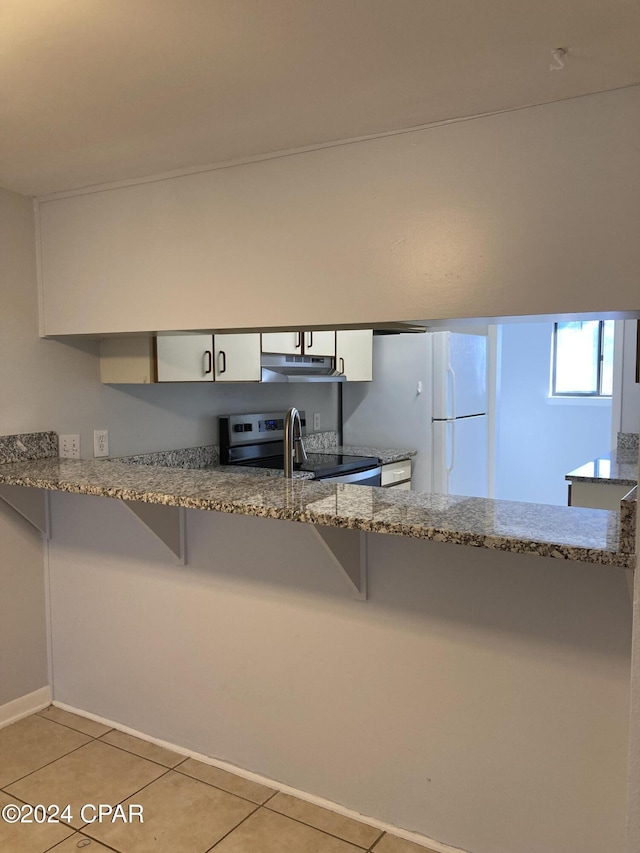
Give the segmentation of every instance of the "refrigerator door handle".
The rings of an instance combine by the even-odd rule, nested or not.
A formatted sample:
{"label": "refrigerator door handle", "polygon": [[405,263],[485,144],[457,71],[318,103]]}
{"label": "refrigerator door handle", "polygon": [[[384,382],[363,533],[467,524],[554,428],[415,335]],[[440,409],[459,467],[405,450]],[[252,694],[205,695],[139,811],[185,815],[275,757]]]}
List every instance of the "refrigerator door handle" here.
{"label": "refrigerator door handle", "polygon": [[451,429],[451,459],[450,464],[446,467],[447,483],[450,474],[453,469],[455,462],[455,422],[449,420],[446,425],[447,429],[450,427]]}
{"label": "refrigerator door handle", "polygon": [[456,416],[455,411],[455,397],[456,393],[455,380],[455,373],[453,369],[450,364],[446,368],[448,379],[449,377],[451,408],[451,414],[446,413],[447,418],[455,419]]}

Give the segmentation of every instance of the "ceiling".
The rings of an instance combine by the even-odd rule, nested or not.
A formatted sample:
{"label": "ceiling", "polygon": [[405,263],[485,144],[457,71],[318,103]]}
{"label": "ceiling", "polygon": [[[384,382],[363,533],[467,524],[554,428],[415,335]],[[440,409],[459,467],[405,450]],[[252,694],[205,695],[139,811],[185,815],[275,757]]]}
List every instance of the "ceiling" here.
{"label": "ceiling", "polygon": [[[219,0],[2,0],[0,7],[0,185],[32,196],[178,169],[212,164],[461,117],[537,104],[640,83],[640,3],[633,0]],[[554,48],[568,47],[562,70],[549,71]]]}

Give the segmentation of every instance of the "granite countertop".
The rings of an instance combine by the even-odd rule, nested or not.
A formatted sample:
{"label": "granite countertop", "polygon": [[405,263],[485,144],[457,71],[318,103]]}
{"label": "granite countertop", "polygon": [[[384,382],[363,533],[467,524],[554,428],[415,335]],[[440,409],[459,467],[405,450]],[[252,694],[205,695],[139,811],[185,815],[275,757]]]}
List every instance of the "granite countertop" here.
{"label": "granite countertop", "polygon": [[616,449],[585,464],[567,474],[564,479],[572,481],[627,486],[632,487],[638,483],[638,462],[640,442],[638,434],[618,432],[617,436]]}
{"label": "granite countertop", "polygon": [[382,448],[373,446],[351,445],[338,445],[337,440],[337,433],[331,430],[322,432],[308,434],[304,438],[305,447],[314,453],[327,454],[335,453],[356,456],[377,457],[382,465],[407,460],[417,455],[417,451],[412,449]]}
{"label": "granite countertop", "polygon": [[346,484],[331,484],[306,480],[294,480],[222,470],[186,469],[104,460],[93,461],[47,458],[0,464],[0,483],[197,509],[279,519],[479,547],[631,568],[636,564],[631,533],[635,520],[635,503],[629,505],[625,525],[621,528],[622,513],[605,511],[399,491]]}
{"label": "granite countertop", "polygon": [[597,458],[581,466],[567,474],[565,479],[575,482],[585,482],[615,485],[627,485],[631,487],[638,483],[638,453],[623,453],[619,451],[612,451],[611,453]]}
{"label": "granite countertop", "polygon": [[356,456],[362,456],[377,457],[382,465],[389,464],[394,462],[405,461],[417,455],[417,451],[408,449],[399,449],[381,448],[370,446],[361,446],[335,445],[330,447],[318,449],[314,449],[314,453],[326,454],[335,453]]}
{"label": "granite countertop", "polygon": [[57,435],[52,432],[0,437],[0,484],[107,497],[115,499],[279,519],[486,548],[623,567],[634,569],[637,501],[637,485],[621,503],[621,512],[429,494],[301,479],[285,479],[280,472],[220,466],[215,445],[127,457],[122,460],[62,460],[57,458]]}

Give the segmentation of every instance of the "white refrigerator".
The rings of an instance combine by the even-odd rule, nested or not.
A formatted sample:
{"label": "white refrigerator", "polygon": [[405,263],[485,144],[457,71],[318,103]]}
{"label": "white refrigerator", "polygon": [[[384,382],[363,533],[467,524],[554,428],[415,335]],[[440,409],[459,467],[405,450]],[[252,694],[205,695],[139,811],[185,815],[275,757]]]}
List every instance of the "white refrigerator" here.
{"label": "white refrigerator", "polygon": [[486,336],[446,332],[432,333],[433,353],[432,460],[432,489],[434,493],[483,497],[488,496],[489,481],[488,462],[487,343]]}
{"label": "white refrigerator", "polygon": [[418,451],[412,462],[412,487],[414,491],[446,493],[468,496],[486,496],[488,491],[487,368],[487,338],[480,335],[443,332],[373,336],[373,381],[346,383],[340,386],[343,396],[343,429],[345,445],[390,448],[410,448]]}

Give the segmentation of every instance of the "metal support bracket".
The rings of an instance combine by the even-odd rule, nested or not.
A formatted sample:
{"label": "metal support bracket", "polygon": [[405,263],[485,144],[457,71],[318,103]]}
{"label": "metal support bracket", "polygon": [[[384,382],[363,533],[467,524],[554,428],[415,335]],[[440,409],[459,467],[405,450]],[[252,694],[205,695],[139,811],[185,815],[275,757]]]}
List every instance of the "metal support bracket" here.
{"label": "metal support bracket", "polygon": [[366,534],[362,531],[326,526],[311,525],[312,532],[344,576],[348,582],[355,598],[363,601],[367,599],[367,581],[368,565],[367,542]]}
{"label": "metal support bracket", "polygon": [[4,501],[41,533],[45,540],[50,540],[50,516],[49,491],[42,489],[37,489],[29,487],[0,484],[0,498]]}
{"label": "metal support bracket", "polygon": [[159,539],[172,554],[178,558],[178,563],[185,566],[187,562],[186,549],[186,510],[182,507],[178,507],[134,501],[122,501],[127,509]]}

